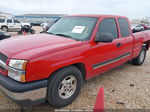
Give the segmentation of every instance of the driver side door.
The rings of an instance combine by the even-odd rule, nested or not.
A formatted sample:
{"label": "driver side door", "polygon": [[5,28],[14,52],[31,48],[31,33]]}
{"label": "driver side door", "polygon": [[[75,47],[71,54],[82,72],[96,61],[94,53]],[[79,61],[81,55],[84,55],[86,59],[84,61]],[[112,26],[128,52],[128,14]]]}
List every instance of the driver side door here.
{"label": "driver side door", "polygon": [[118,21],[114,18],[103,18],[99,25],[98,32],[96,32],[100,34],[103,33],[107,33],[112,34],[113,38],[113,41],[109,43],[100,42],[95,44],[96,45],[92,45],[91,49],[91,53],[92,57],[91,55],[92,60],[91,61],[92,69],[91,73],[92,71],[93,76],[91,75],[92,78],[94,76],[104,72],[119,65],[120,51],[122,50],[121,43],[121,39],[119,37],[117,22]]}

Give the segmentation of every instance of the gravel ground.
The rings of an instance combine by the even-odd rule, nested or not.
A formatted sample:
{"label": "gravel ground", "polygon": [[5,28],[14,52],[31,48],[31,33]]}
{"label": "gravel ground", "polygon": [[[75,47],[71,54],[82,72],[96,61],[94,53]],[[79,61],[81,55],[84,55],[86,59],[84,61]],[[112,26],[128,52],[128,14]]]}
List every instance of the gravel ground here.
{"label": "gravel ground", "polygon": [[[83,86],[81,91],[77,99],[71,104],[66,107],[60,109],[93,109],[98,91],[100,87],[104,87],[105,97],[105,108],[108,109],[150,109],[150,50],[147,54],[147,57],[145,63],[141,66],[135,66],[129,63],[127,63],[114,69],[107,72],[90,80],[86,81]],[[11,100],[4,96],[2,92],[0,92],[0,111],[1,112],[1,110],[8,111],[18,111],[18,112],[22,111],[27,112],[39,112],[43,110],[44,108],[44,111],[49,111],[57,109],[53,107],[48,104],[43,104],[27,107],[23,107],[11,101]]]}

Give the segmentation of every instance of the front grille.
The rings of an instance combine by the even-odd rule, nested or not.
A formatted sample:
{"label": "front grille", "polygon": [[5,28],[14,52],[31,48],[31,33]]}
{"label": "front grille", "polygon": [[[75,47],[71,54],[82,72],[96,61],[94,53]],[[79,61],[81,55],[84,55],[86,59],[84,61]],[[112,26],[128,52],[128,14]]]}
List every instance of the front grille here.
{"label": "front grille", "polygon": [[[8,57],[5,55],[1,53],[0,54],[0,61],[4,62],[5,64],[7,61]],[[0,70],[5,71],[5,67],[4,69],[1,65],[0,67]]]}

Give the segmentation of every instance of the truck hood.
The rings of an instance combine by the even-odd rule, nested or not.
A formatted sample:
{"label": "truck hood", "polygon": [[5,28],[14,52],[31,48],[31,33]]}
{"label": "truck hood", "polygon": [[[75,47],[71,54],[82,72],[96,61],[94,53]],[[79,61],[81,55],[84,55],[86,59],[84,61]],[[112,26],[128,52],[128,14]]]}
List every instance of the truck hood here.
{"label": "truck hood", "polygon": [[59,36],[52,35],[48,34],[37,34],[35,35],[31,35],[23,36],[13,37],[9,39],[7,39],[0,41],[0,52],[4,54],[10,58],[21,59],[25,59],[30,60],[28,59],[33,58],[37,56],[41,55],[45,53],[49,53],[54,52],[61,50],[66,49],[77,46],[81,45],[82,42],[67,38]]}

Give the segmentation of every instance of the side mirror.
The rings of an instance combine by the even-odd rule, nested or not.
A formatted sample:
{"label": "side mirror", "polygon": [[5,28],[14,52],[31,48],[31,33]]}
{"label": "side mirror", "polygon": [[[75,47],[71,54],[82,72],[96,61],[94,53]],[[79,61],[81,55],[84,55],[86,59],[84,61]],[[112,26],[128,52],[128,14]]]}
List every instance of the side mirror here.
{"label": "side mirror", "polygon": [[100,33],[102,34],[97,34],[96,39],[95,37],[95,42],[101,42],[108,43],[113,41],[113,35],[109,33]]}

